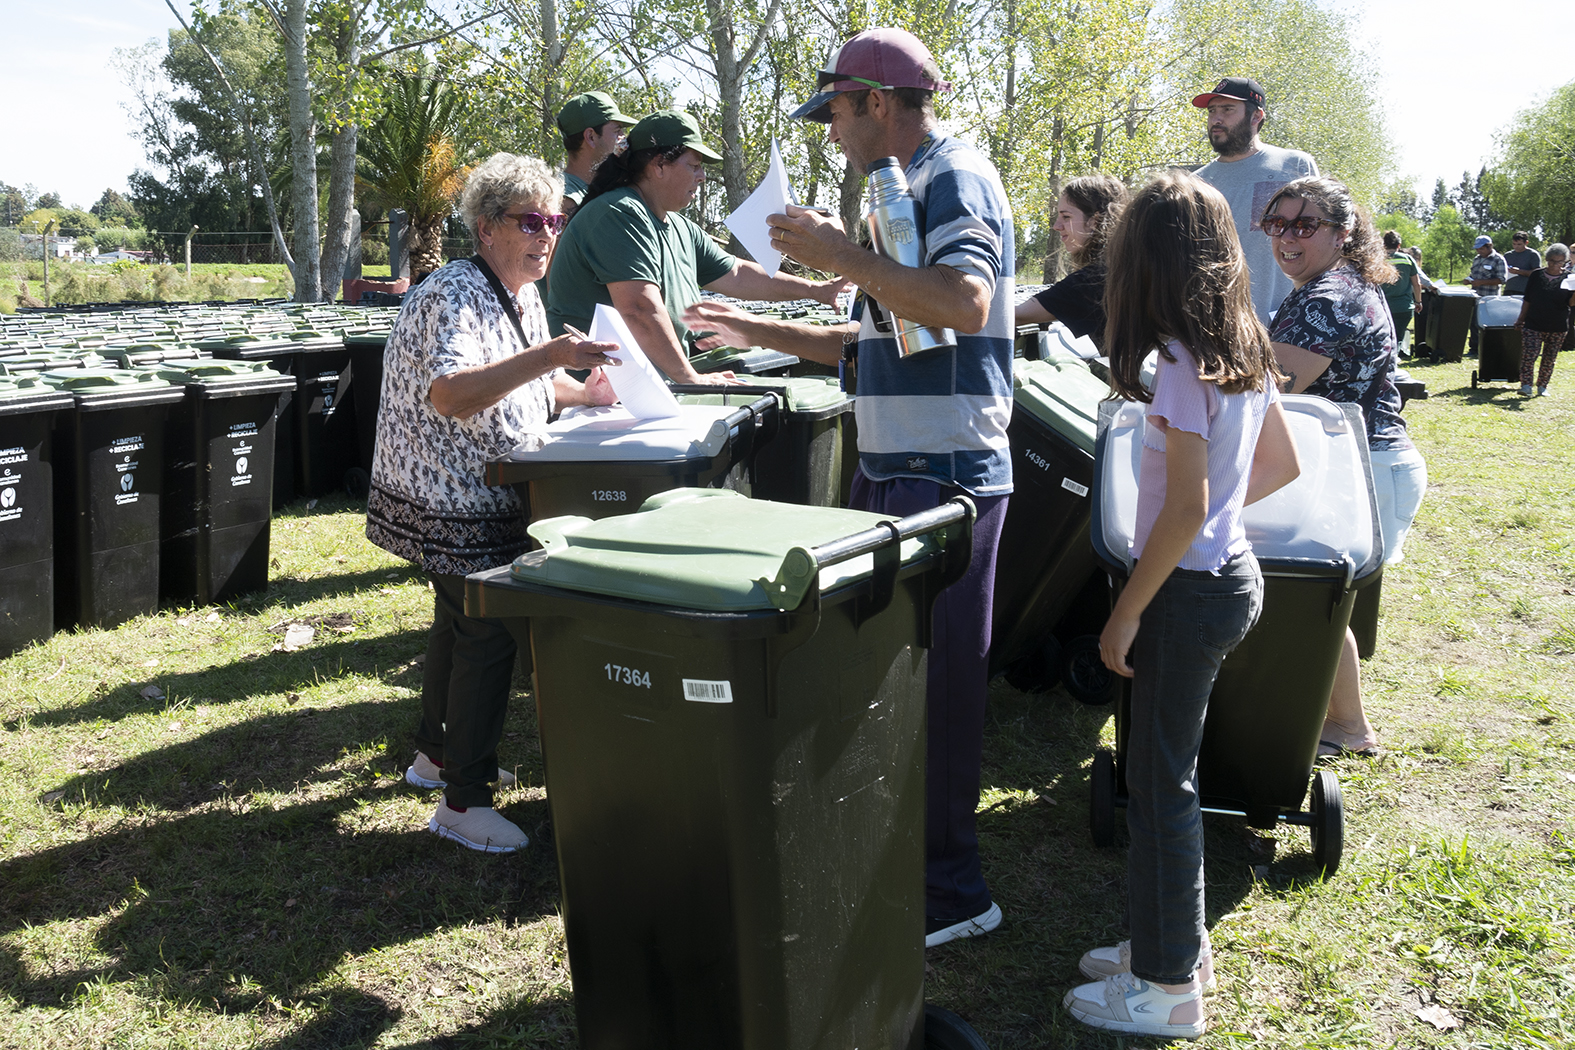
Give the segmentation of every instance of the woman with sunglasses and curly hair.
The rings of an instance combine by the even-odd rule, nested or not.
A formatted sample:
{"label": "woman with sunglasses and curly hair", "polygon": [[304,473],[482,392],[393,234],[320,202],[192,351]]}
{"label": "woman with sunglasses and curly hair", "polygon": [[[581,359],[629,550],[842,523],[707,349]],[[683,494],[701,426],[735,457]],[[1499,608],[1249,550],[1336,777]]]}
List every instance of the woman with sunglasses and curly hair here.
{"label": "woman with sunglasses and curly hair", "polygon": [[[365,534],[372,543],[425,569],[434,591],[434,615],[423,669],[422,714],[415,736],[417,751],[405,778],[414,786],[445,790],[427,827],[434,833],[481,852],[513,852],[529,843],[524,831],[493,808],[493,782],[513,783],[497,758],[516,652],[514,639],[502,621],[469,617],[464,612],[464,576],[509,563],[528,548],[524,508],[515,489],[484,484],[484,465],[518,447],[528,431],[568,405],[613,403],[612,387],[600,369],[615,346],[568,336],[551,339],[535,284],[543,275],[562,224],[562,180],[535,158],[498,153],[470,173],[460,206],[476,244],[476,256],[449,262],[409,293],[388,338]],[[565,374],[564,369],[593,369],[584,385]]]}
{"label": "woman with sunglasses and curly hair", "polygon": [[[1398,279],[1369,216],[1355,205],[1349,187],[1330,177],[1306,177],[1289,183],[1270,200],[1260,224],[1273,243],[1276,262],[1294,285],[1270,325],[1270,334],[1287,393],[1306,393],[1360,405],[1366,424],[1386,565],[1401,561],[1404,543],[1426,488],[1427,472],[1424,460],[1408,436],[1393,375],[1396,365],[1395,331],[1382,286]],[[1361,703],[1356,636],[1348,630],[1321,736],[1319,755],[1375,755],[1379,741]]]}
{"label": "woman with sunglasses and curly hair", "polygon": [[756,262],[737,259],[719,247],[700,226],[683,215],[705,181],[705,164],[721,162],[722,156],[705,145],[694,119],[681,109],[652,113],[629,129],[626,152],[610,154],[599,163],[581,206],[576,211],[554,258],[548,290],[548,319],[553,332],[575,326],[588,332],[598,304],[616,307],[648,359],[670,379],[681,384],[731,381],[731,372],[700,376],[687,362],[696,340],[681,318],[686,309],[700,300],[702,287],[744,299],[783,301],[812,298],[831,306],[846,281],[813,282],[782,272],[770,278]]}

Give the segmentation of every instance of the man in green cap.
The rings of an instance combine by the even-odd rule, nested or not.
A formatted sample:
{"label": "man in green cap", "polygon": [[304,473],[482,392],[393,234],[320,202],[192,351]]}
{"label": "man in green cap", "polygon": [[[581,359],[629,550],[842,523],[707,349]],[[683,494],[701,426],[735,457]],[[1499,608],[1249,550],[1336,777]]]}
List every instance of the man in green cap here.
{"label": "man in green cap", "polygon": [[756,262],[737,259],[719,247],[702,228],[679,212],[693,201],[705,178],[704,164],[720,162],[722,156],[705,145],[693,117],[681,110],[652,113],[629,129],[627,151],[608,155],[598,168],[584,200],[559,239],[551,269],[547,312],[550,331],[561,334],[569,325],[588,332],[598,303],[616,307],[649,360],[670,379],[680,383],[721,382],[732,373],[701,376],[688,363],[694,339],[680,317],[698,299],[702,288],[745,299],[785,301],[812,298],[831,306],[845,281],[814,282],[782,273],[770,278]]}
{"label": "man in green cap", "polygon": [[623,148],[625,133],[638,121],[622,112],[618,104],[607,93],[594,91],[575,96],[560,110],[557,119],[567,157],[564,172],[564,212],[571,214],[581,203],[595,167],[604,157]]}

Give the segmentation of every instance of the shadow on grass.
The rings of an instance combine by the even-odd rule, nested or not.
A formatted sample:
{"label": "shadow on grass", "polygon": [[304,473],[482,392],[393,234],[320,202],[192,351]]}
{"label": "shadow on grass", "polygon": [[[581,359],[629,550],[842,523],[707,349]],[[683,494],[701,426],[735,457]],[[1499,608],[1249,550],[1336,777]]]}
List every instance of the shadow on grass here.
{"label": "shadow on grass", "polygon": [[[219,1013],[277,1010],[277,1004],[325,994],[345,999],[319,1021],[344,1035],[317,1042],[298,1032],[280,1046],[353,1046],[390,1025],[394,1016],[380,1001],[338,988],[325,993],[317,986],[345,960],[421,938],[439,929],[492,922],[527,923],[556,909],[557,881],[545,799],[501,799],[501,810],[538,840],[518,856],[485,856],[429,835],[423,817],[437,793],[421,793],[420,817],[407,827],[379,819],[408,788],[398,779],[399,765],[381,752],[369,760],[346,759],[358,749],[379,751],[393,726],[398,737],[413,724],[418,700],[394,704],[370,702],[263,717],[141,755],[113,769],[78,776],[59,786],[71,820],[90,825],[99,806],[118,805],[132,814],[83,840],[0,862],[0,885],[7,887],[0,934],[62,921],[92,927],[91,947],[71,953],[106,960],[87,968],[32,969],[12,941],[0,950],[0,986],[25,1005],[67,1008],[83,984],[132,980],[153,985],[160,1002],[212,1003]],[[518,748],[535,766],[520,769],[521,779],[541,783],[539,753]],[[304,788],[314,800],[282,806],[272,797]]]}
{"label": "shadow on grass", "polygon": [[[84,702],[26,715],[29,723],[40,726],[63,726],[167,711],[178,705],[221,705],[239,702],[259,696],[299,692],[324,681],[348,674],[374,675],[390,685],[419,690],[422,672],[411,661],[426,650],[427,630],[413,629],[362,641],[340,635],[293,652],[266,650],[249,654],[235,661],[185,673],[171,674],[149,670],[148,678],[115,686]],[[141,692],[147,685],[156,685],[165,695],[145,698]],[[4,724],[14,730],[18,721],[12,720]]]}

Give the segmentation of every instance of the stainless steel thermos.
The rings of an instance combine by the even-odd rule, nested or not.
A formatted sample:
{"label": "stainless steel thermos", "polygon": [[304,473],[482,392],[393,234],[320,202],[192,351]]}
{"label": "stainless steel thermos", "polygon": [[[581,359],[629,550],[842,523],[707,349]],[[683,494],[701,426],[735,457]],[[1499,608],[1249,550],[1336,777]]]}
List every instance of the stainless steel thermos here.
{"label": "stainless steel thermos", "polygon": [[[904,171],[896,157],[886,157],[871,162],[868,171],[870,201],[867,219],[873,248],[876,252],[905,266],[919,268],[925,266],[923,216],[919,205],[911,193]],[[928,327],[891,315],[899,356],[907,357],[930,350],[956,346],[956,333],[948,328]]]}

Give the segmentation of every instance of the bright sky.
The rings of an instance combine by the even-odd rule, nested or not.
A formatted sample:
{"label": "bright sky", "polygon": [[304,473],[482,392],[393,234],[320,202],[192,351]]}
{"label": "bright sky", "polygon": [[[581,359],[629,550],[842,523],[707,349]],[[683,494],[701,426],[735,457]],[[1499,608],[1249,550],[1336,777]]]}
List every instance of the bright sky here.
{"label": "bright sky", "polygon": [[[1385,104],[1390,130],[1397,143],[1401,175],[1416,177],[1418,193],[1428,197],[1437,176],[1453,187],[1464,170],[1475,172],[1492,155],[1494,134],[1522,107],[1545,98],[1557,86],[1575,78],[1575,66],[1552,58],[1575,40],[1575,4],[1567,0],[1524,0],[1491,10],[1465,0],[1317,0],[1326,6],[1360,18],[1361,36],[1384,61]],[[0,69],[0,98],[8,98],[6,147],[0,154],[0,181],[60,193],[66,204],[90,207],[107,186],[124,192],[130,171],[145,162],[121,102],[127,93],[111,63],[113,49],[164,38],[176,22],[163,0],[32,0],[9,5],[10,47]],[[190,0],[175,0],[184,12]]]}

